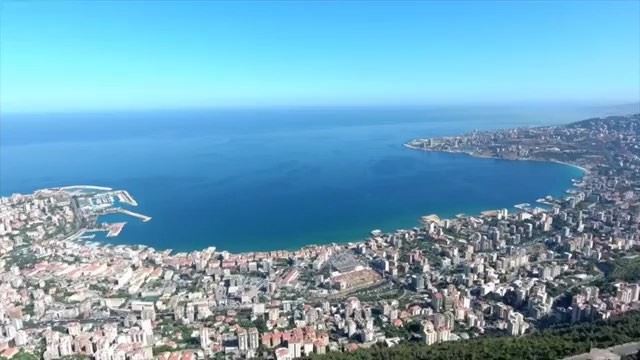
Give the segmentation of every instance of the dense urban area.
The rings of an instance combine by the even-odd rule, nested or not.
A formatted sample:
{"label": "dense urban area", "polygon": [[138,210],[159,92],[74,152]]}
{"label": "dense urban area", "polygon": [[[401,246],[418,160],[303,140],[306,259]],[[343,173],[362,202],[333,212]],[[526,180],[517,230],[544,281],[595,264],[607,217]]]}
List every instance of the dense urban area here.
{"label": "dense urban area", "polygon": [[138,204],[127,191],[91,186],[44,189],[28,195],[16,194],[0,199],[0,357],[19,359],[188,360],[210,358],[265,358],[281,360],[309,357],[322,359],[551,358],[638,358],[640,342],[640,115],[590,119],[566,125],[469,133],[462,136],[413,140],[405,145],[413,151],[453,152],[480,157],[561,162],[582,168],[585,173],[561,199],[548,196],[533,204],[519,204],[515,210],[501,209],[447,219],[425,214],[415,228],[386,233],[375,231],[362,242],[308,246],[294,251],[232,253],[214,248],[178,253],[141,246],[109,245],[92,241],[97,231],[115,237],[126,223],[101,223],[104,215],[119,213],[147,221],[151,218],[127,209]]}

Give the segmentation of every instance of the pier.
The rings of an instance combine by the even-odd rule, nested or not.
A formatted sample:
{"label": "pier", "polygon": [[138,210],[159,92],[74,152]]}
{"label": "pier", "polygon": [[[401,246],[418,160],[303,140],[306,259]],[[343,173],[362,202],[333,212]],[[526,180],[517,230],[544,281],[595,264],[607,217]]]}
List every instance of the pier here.
{"label": "pier", "polygon": [[125,209],[121,207],[113,207],[115,208],[110,208],[103,210],[100,215],[113,214],[119,213],[137,218],[144,222],[148,222],[153,218],[149,216],[148,216]]}
{"label": "pier", "polygon": [[122,208],[118,208],[117,207],[116,212],[135,217],[143,221],[143,222],[147,222],[153,218],[149,216],[148,216],[138,213],[128,210]]}

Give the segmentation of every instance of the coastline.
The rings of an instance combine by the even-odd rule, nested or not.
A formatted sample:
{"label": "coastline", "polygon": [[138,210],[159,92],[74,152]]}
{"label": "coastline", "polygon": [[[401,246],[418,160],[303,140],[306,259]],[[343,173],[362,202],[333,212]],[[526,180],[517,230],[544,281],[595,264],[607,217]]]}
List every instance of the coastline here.
{"label": "coastline", "polygon": [[406,142],[403,146],[412,150],[427,152],[441,153],[454,154],[465,155],[476,158],[483,159],[505,160],[508,161],[523,161],[546,162],[554,163],[563,165],[575,168],[583,172],[583,176],[590,174],[590,170],[580,165],[568,162],[552,159],[523,158],[508,158],[493,156],[486,155],[482,155],[467,151],[459,150],[435,150],[414,146]]}
{"label": "coastline", "polygon": [[[301,236],[296,239],[273,245],[256,243],[248,246],[237,246],[232,250],[226,251],[233,254],[242,254],[262,252],[293,251],[307,248],[329,246],[343,246],[356,245],[368,241],[368,231],[377,228],[382,228],[387,233],[392,233],[398,230],[411,229],[420,226],[420,216],[429,213],[437,214],[443,218],[451,219],[462,216],[467,217],[479,216],[483,212],[503,208],[513,209],[517,212],[524,210],[514,207],[525,200],[533,204],[536,198],[526,199],[515,199],[511,205],[508,201],[498,205],[492,204],[465,204],[465,208],[451,209],[456,215],[447,212],[447,208],[431,209],[424,208],[417,211],[415,216],[406,216],[401,220],[388,222],[390,224],[380,223],[377,218],[375,222],[343,236],[333,236],[331,232],[319,237],[313,234]],[[152,241],[140,241],[153,236],[145,237],[144,226],[136,221],[128,224],[126,228],[120,236],[108,238],[100,236],[98,241],[101,245],[112,246],[142,246],[163,251],[169,249],[175,252],[186,253],[197,251],[212,246],[218,247],[221,251],[225,251],[225,244],[216,245],[214,239],[198,239],[181,243],[192,243],[193,245],[181,247],[174,249],[175,244],[169,243],[156,243]],[[481,154],[468,151],[437,149],[432,149],[417,145],[412,145],[411,141],[428,141],[425,139],[415,138],[411,140],[404,138],[395,143],[402,153],[405,149],[455,154],[463,154],[473,158],[501,160],[511,160],[545,162],[553,162],[580,170],[582,175],[571,175],[578,179],[582,179],[590,173],[589,169],[577,164],[550,159],[530,158],[508,158]],[[80,191],[103,191],[118,194],[122,193],[125,200],[132,199],[130,194],[125,190],[115,190],[110,187],[87,185],[71,185],[69,186],[56,186],[48,189],[73,192]],[[541,190],[540,196],[551,195],[556,198],[562,198],[567,190],[575,187],[575,180],[573,185],[565,184],[551,190]],[[134,199],[130,205],[137,205]]]}
{"label": "coastline", "polygon": [[[575,168],[583,172],[583,176],[589,175],[590,173],[589,169],[586,168],[579,165],[567,162],[565,162],[557,160],[545,160],[547,161],[556,163],[564,165]],[[546,161],[544,160],[539,160],[542,161]]]}
{"label": "coastline", "polygon": [[[321,242],[312,242],[302,245],[294,245],[290,247],[265,250],[230,251],[223,249],[217,249],[220,251],[235,255],[244,255],[260,253],[285,252],[290,252],[303,251],[306,249],[316,249],[326,247],[348,247],[357,246],[369,240],[364,237],[334,241]],[[460,154],[481,159],[510,160],[546,162],[553,162],[578,169],[583,172],[583,177],[589,173],[588,169],[575,164],[552,160],[515,158],[513,159],[490,156],[480,155],[464,151],[446,151],[426,149],[418,147],[405,143],[404,145],[407,149],[434,152],[438,152],[452,154]],[[177,251],[171,248],[161,249],[155,249],[155,247],[139,243],[119,243],[110,242],[108,237],[105,237],[97,241],[98,246],[141,247],[150,248],[159,251],[165,251],[170,250],[175,253],[188,253],[202,251],[208,247],[198,248],[181,251]],[[91,188],[95,190],[100,189],[113,189],[104,187],[87,185],[77,186],[71,186],[51,188],[60,190],[65,189],[76,189],[80,187]],[[412,226],[402,227],[395,227],[388,232],[394,232],[409,229],[420,226],[419,218],[415,218],[413,222]],[[480,216],[483,212],[495,210],[491,209],[483,208],[483,210],[468,212],[463,212],[461,216]],[[525,211],[514,204],[510,207],[516,209],[515,211]],[[73,240],[86,240],[75,236]],[[96,243],[95,239],[92,239],[92,243]]]}

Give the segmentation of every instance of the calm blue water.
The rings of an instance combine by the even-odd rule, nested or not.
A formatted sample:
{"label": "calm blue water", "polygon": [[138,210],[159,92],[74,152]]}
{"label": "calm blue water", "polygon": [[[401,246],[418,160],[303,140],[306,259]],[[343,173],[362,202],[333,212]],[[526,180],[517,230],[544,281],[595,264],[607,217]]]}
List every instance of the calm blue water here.
{"label": "calm blue water", "polygon": [[547,194],[561,195],[581,173],[574,168],[548,163],[475,159],[468,156],[411,151],[401,145],[411,138],[457,134],[474,129],[485,129],[566,122],[582,118],[587,115],[573,111],[547,113],[536,110],[381,108],[334,109],[175,111],[155,112],[16,115],[4,115],[0,128],[0,193],[5,196],[15,192],[29,193],[38,188],[78,184],[91,184],[127,189],[139,202],[138,210],[154,218],[146,224],[132,218],[119,237],[108,241],[119,243],[142,243],[162,249],[190,250],[211,246],[232,251],[295,248],[305,244],[359,240],[376,227],[387,231],[415,226],[420,215],[435,213],[444,216],[512,206],[517,203],[532,202]]}

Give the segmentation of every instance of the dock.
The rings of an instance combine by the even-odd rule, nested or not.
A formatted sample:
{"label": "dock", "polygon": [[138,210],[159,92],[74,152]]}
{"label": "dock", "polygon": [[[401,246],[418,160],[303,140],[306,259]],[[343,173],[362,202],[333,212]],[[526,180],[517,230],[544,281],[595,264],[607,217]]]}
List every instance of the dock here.
{"label": "dock", "polygon": [[123,229],[126,224],[126,222],[119,222],[117,223],[109,224],[106,226],[107,232],[108,230],[106,237],[114,237],[118,236]]}

